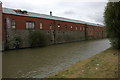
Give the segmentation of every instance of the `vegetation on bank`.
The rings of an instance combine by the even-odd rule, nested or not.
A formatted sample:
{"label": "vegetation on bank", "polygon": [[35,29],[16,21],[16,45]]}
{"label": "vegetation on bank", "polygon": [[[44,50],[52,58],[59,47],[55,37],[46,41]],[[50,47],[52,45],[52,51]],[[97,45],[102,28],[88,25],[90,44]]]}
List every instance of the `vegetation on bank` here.
{"label": "vegetation on bank", "polygon": [[29,37],[29,42],[32,48],[33,47],[42,47],[47,45],[47,36],[43,33],[39,31],[35,31],[31,33]]}
{"label": "vegetation on bank", "polygon": [[85,60],[79,62],[61,71],[48,76],[47,78],[118,78],[118,50],[110,48],[111,49],[108,49],[92,57]]}
{"label": "vegetation on bank", "polygon": [[15,41],[14,45],[16,49],[19,49],[20,48],[22,44],[22,40],[20,36],[16,36],[15,38],[14,36]]}
{"label": "vegetation on bank", "polygon": [[114,2],[108,2],[104,13],[104,18],[106,30],[109,38],[111,42],[112,47],[118,49],[120,49],[120,0],[119,2],[115,1],[117,2],[112,1]]}

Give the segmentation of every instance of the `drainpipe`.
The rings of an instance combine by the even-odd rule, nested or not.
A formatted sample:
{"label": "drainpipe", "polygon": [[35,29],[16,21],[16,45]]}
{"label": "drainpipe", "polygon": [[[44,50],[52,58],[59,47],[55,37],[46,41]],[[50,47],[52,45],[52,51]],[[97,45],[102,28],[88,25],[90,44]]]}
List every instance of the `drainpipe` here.
{"label": "drainpipe", "polygon": [[54,45],[56,42],[56,23],[54,19],[53,23],[54,27],[53,25],[54,29],[54,34],[53,32],[54,40]]}
{"label": "drainpipe", "polygon": [[87,25],[85,23],[85,40],[87,40]]}

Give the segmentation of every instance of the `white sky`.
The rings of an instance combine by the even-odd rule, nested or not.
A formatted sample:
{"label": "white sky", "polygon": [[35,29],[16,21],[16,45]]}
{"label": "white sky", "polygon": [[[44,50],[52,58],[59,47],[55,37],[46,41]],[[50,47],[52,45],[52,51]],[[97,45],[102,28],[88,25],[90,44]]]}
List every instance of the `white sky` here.
{"label": "white sky", "polygon": [[51,10],[53,12],[51,13],[55,16],[63,17],[67,18],[80,20],[88,22],[103,24],[103,15],[104,11],[107,1],[108,0],[1,0],[3,4],[3,7],[11,8],[15,9],[19,9],[26,10],[32,12],[34,12],[44,14],[48,14],[48,16]]}

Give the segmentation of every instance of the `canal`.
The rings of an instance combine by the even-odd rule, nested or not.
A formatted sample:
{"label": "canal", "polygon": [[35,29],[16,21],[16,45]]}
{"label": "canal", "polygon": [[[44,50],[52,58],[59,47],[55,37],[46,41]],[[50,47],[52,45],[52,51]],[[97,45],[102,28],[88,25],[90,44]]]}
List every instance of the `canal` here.
{"label": "canal", "polygon": [[3,52],[2,57],[2,62],[3,78],[42,78],[54,72],[56,72],[65,68],[81,60],[83,60],[92,56],[110,47],[109,42],[107,39],[102,39],[100,40],[93,40],[87,41],[75,42],[62,44],[58,44],[45,47],[39,48],[30,49],[14,50],[7,51]]}

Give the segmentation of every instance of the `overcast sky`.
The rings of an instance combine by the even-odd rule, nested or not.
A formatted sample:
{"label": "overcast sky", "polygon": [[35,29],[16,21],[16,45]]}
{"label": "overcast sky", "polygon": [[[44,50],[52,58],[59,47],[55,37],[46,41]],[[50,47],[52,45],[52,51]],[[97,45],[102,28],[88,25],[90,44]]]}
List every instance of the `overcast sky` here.
{"label": "overcast sky", "polygon": [[88,22],[96,23],[101,24],[103,24],[103,15],[104,11],[107,1],[108,0],[1,0],[3,4],[3,8],[4,7],[16,9],[20,9],[25,10],[32,12],[34,12],[44,14],[48,14],[48,16],[51,10],[53,12],[51,13],[55,16],[63,17],[67,18],[80,20]]}

